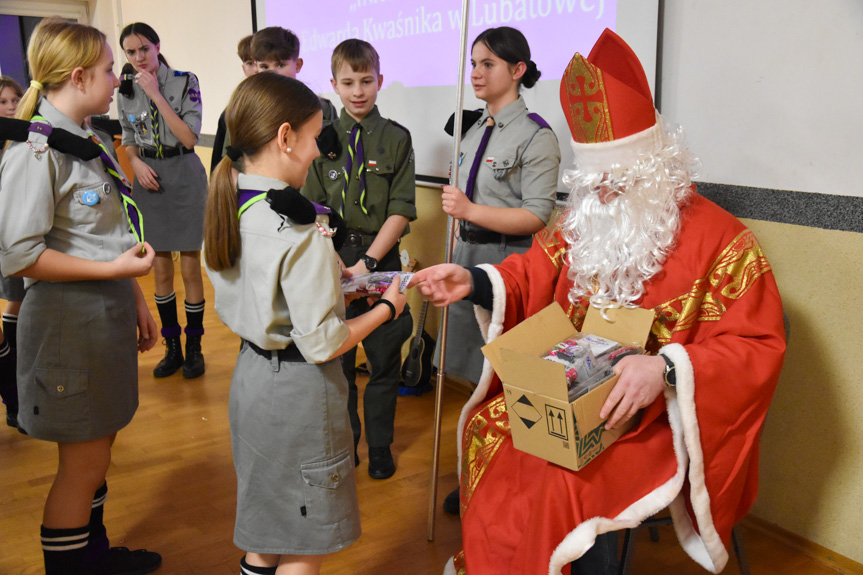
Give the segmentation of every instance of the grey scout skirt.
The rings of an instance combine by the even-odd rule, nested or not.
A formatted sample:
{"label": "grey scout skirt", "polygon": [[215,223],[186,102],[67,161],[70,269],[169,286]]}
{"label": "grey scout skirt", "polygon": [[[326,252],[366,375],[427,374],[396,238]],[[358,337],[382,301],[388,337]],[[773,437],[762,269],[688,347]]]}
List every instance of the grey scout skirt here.
{"label": "grey scout skirt", "polygon": [[354,465],[352,434],[347,410],[348,388],[339,359],[322,364],[313,364],[273,360],[262,356],[244,344],[239,354],[231,385],[229,408],[234,462],[237,475],[237,508],[234,541],[239,548],[254,553],[310,555],[330,553],[348,546],[360,536],[360,524]]}
{"label": "grey scout skirt", "polygon": [[64,282],[56,283],[41,281],[29,287],[21,308],[18,323],[18,360],[19,424],[31,437],[57,442],[82,442],[103,438],[125,427],[131,420],[138,406],[137,341],[137,322],[132,280]]}
{"label": "grey scout skirt", "polygon": [[160,189],[156,191],[144,189],[136,179],[132,196],[142,213],[144,226],[145,240],[149,242],[156,251],[198,251],[202,248],[204,215],[207,193],[207,182],[206,173],[199,157],[194,153],[190,153],[165,159],[140,158],[158,174]]}

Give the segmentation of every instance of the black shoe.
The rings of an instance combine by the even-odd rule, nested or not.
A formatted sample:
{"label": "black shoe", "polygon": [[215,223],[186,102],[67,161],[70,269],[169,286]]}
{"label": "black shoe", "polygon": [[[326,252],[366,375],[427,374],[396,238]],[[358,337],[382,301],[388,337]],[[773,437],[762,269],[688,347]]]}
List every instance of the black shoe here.
{"label": "black shoe", "polygon": [[166,338],[163,342],[166,347],[166,351],[165,356],[156,367],[153,372],[154,377],[159,378],[169,377],[178,371],[184,364],[184,360],[179,336]]}
{"label": "black shoe", "polygon": [[143,550],[130,550],[125,547],[111,547],[98,561],[83,571],[88,575],[143,575],[153,572],[161,566],[162,559],[160,554]]}
{"label": "black shoe", "polygon": [[183,377],[187,379],[193,379],[199,377],[205,373],[205,366],[204,357],[201,351],[201,335],[187,335],[185,348],[186,356],[183,365]]}
{"label": "black shoe", "polygon": [[396,469],[389,446],[377,448],[369,447],[369,465],[368,470],[369,476],[375,479],[385,479],[390,477],[395,473]]}
{"label": "black shoe", "polygon": [[443,503],[442,507],[445,512],[451,515],[456,515],[456,516],[460,514],[460,502],[459,489],[457,488],[446,496]]}

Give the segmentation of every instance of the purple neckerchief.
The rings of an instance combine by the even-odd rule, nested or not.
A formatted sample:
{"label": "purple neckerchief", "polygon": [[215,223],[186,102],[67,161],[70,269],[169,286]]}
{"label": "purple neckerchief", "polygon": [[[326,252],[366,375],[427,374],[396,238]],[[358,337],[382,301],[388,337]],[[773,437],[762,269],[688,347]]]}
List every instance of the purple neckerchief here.
{"label": "purple neckerchief", "polygon": [[143,244],[144,240],[143,219],[142,215],[136,203],[132,198],[131,189],[132,185],[120,173],[116,165],[101,142],[92,133],[90,136],[92,141],[99,145],[100,151],[100,157],[106,170],[112,177],[115,181],[119,189],[121,195],[121,199],[126,211],[128,221],[136,238],[139,243]]}
{"label": "purple neckerchief", "polygon": [[464,192],[468,199],[472,201],[476,177],[478,173],[479,167],[482,161],[482,157],[488,144],[492,130],[495,124],[493,117],[489,116],[486,122],[486,127],[481,140],[470,169],[466,186]]}

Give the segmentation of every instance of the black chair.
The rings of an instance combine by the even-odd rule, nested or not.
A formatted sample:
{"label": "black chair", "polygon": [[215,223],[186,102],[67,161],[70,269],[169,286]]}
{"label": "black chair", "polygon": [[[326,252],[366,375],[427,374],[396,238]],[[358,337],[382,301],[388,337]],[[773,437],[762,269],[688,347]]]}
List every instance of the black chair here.
{"label": "black chair", "polygon": [[[671,525],[672,521],[671,516],[655,516],[647,519],[635,528],[625,530],[624,534],[623,549],[621,554],[619,575],[628,575],[632,563],[636,536],[639,529],[647,527],[652,541],[656,543],[659,539],[658,526]],[[735,526],[732,530],[731,536],[732,544],[741,575],[751,575],[739,526]]]}

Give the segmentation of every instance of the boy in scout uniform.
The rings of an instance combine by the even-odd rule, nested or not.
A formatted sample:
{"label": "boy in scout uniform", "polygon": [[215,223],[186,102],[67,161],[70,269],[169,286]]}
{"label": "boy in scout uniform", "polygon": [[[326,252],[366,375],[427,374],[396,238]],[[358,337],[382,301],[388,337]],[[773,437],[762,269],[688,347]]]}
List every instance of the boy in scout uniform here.
{"label": "boy in scout uniform", "polygon": [[[348,229],[348,239],[339,254],[347,268],[344,275],[356,275],[379,271],[397,271],[401,269],[398,248],[399,238],[407,232],[409,221],[416,218],[414,165],[411,137],[405,128],[381,116],[375,103],[382,81],[378,53],[368,42],[350,38],[338,45],[332,56],[332,86],[344,105],[339,118],[334,124],[341,144],[341,154],[322,155],[313,162],[302,193],[313,201],[327,204],[342,214]],[[371,374],[364,393],[365,436],[369,449],[369,475],[376,479],[384,479],[394,475],[395,467],[390,448],[393,438],[401,359],[401,345],[411,336],[412,322],[410,313],[403,313],[399,318],[374,330],[363,342]],[[362,428],[357,410],[356,348],[344,355],[343,368],[350,387],[349,408],[355,445],[359,442]],[[357,317],[369,309],[365,297],[352,302],[347,309],[347,318]]]}

